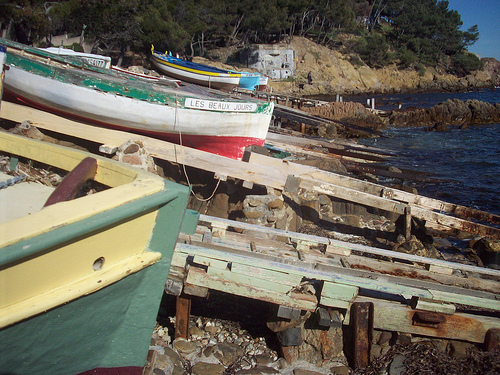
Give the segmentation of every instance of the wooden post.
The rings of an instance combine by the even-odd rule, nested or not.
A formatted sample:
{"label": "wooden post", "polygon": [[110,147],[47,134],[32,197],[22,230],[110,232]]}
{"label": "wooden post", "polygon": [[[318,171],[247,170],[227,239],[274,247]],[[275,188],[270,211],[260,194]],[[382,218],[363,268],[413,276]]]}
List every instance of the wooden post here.
{"label": "wooden post", "polygon": [[188,339],[189,335],[189,322],[191,306],[191,299],[184,295],[180,295],[182,296],[177,296],[176,303],[176,313],[175,334],[175,338],[180,338]]}
{"label": "wooden post", "polygon": [[405,226],[404,231],[406,240],[409,241],[411,238],[412,221],[411,210],[411,206],[407,206],[406,205],[404,215],[405,213]]}
{"label": "wooden post", "polygon": [[373,313],[372,315],[373,304],[370,302],[356,302],[352,304],[351,311],[351,316],[353,328],[353,341],[354,347],[353,354],[354,352],[353,364],[355,369],[365,368],[369,365],[370,355],[372,321]]}

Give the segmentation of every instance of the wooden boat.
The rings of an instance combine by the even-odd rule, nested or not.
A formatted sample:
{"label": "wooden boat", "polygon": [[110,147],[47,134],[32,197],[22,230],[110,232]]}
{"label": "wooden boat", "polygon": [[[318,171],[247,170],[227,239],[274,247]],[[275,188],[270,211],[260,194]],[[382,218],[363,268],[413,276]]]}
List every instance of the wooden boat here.
{"label": "wooden boat", "polygon": [[[185,213],[189,192],[188,188],[131,166],[84,152],[34,140],[1,131],[0,136],[0,153],[10,158],[11,168],[17,160],[27,160],[70,172],[56,189],[18,179],[0,191],[0,319],[0,372],[12,374],[75,374],[88,371],[93,374],[142,374],[174,248],[184,215],[196,226],[197,216],[194,212]],[[70,200],[77,189],[68,189],[68,185],[79,186],[89,178],[103,190]],[[45,188],[39,197],[37,186]],[[14,219],[8,214],[12,206]]]}
{"label": "wooden boat", "polygon": [[50,47],[48,48],[41,48],[41,50],[54,54],[69,56],[73,58],[81,59],[93,66],[105,69],[110,69],[116,72],[133,76],[139,78],[154,81],[166,80],[180,86],[180,80],[167,79],[165,76],[156,76],[140,72],[122,68],[112,64],[111,57],[102,55],[77,52],[67,48],[59,47]]}
{"label": "wooden boat", "polygon": [[111,69],[111,57],[107,56],[100,55],[80,52],[74,51],[70,49],[62,47],[50,47],[48,48],[44,48],[40,49],[49,53],[54,54],[63,55],[77,58],[78,59],[82,59],[90,65],[100,68]]}
{"label": "wooden boat", "polygon": [[238,86],[240,82],[241,74],[233,71],[220,69],[170,56],[152,49],[152,54],[151,58],[152,62],[160,72],[174,78],[184,81],[212,88],[226,91],[230,91]]}
{"label": "wooden boat", "polygon": [[253,91],[254,90],[259,86],[260,81],[261,77],[260,73],[240,72],[241,75],[239,85],[240,88]]}
{"label": "wooden boat", "polygon": [[63,55],[56,55],[0,38],[0,44],[7,45],[7,64],[9,68],[5,78],[5,92],[7,100],[22,102],[31,106],[64,116],[82,120],[96,125],[135,132],[181,144],[220,155],[237,159],[241,159],[247,146],[254,145],[263,145],[267,133],[273,110],[273,103],[250,98],[242,99],[232,97],[228,94],[208,89],[181,88],[174,84],[148,82],[109,70],[103,70]]}
{"label": "wooden boat", "polygon": [[262,75],[260,78],[259,84],[257,88],[257,91],[264,91],[267,87],[268,81],[268,77]]}

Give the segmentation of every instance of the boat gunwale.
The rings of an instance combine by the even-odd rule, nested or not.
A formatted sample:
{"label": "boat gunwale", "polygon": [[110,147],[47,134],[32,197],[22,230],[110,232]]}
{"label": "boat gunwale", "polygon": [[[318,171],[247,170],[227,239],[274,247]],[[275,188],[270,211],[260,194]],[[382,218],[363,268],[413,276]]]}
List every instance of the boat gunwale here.
{"label": "boat gunwale", "polygon": [[[34,160],[66,170],[68,159],[70,165],[76,165],[87,156],[94,157],[98,162],[97,174],[94,180],[110,187],[106,190],[69,201],[56,204],[45,208],[28,216],[16,219],[0,224],[0,230],[3,234],[0,243],[0,267],[24,257],[34,255],[43,244],[29,242],[43,234],[49,234],[55,238],[46,240],[45,246],[53,246],[64,239],[57,240],[54,231],[79,223],[89,218],[94,218],[98,215],[103,215],[99,225],[109,225],[120,220],[124,217],[136,215],[147,210],[151,210],[156,206],[167,203],[176,197],[177,193],[166,190],[168,181],[163,178],[141,170],[132,166],[126,167],[121,163],[82,151],[68,149],[64,147],[6,133],[0,131],[0,139],[4,142],[0,151]],[[96,228],[97,223],[90,223],[87,230],[78,232],[85,234]],[[117,211],[112,215],[113,210],[120,208],[123,212]],[[117,181],[113,181],[113,174],[117,175]],[[38,148],[39,154],[38,158],[34,154]],[[123,216],[114,218],[114,214]]]}

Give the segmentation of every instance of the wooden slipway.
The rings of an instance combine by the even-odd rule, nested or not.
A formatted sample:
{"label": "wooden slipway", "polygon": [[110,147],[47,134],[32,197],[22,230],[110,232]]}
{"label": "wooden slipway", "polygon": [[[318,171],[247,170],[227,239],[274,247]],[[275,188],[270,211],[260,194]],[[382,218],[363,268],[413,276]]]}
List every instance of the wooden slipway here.
{"label": "wooden slipway", "polygon": [[[487,330],[500,328],[500,320],[487,315],[500,315],[500,271],[394,252],[327,238],[267,228],[250,224],[201,215],[199,225],[194,235],[181,234],[173,258],[166,291],[174,295],[194,295],[204,297],[211,289],[277,304],[285,311],[285,317],[293,316],[294,311],[298,314],[301,310],[314,311],[321,309],[339,311],[344,324],[349,324],[351,306],[358,302],[371,302],[373,306],[373,328],[444,338],[459,339],[474,342],[484,342]],[[438,322],[419,321],[417,314],[431,313],[440,317]],[[476,311],[474,315],[465,311],[470,310]]]}
{"label": "wooden slipway", "polygon": [[[280,316],[292,318],[302,311],[322,311],[342,324],[350,324],[352,309],[360,303],[369,303],[373,308],[373,328],[412,333],[427,336],[459,339],[474,342],[484,342],[489,329],[500,329],[500,319],[491,316],[500,316],[500,271],[393,252],[348,242],[284,231],[206,216],[202,216],[195,235],[181,235],[175,251],[167,288],[168,292],[182,298],[187,295],[205,295],[211,289],[266,301],[280,306]],[[156,158],[214,172],[219,179],[230,177],[243,180],[247,187],[254,183],[292,192],[305,189],[404,215],[424,219],[429,224],[446,229],[457,229],[500,239],[500,229],[470,221],[472,217],[488,222],[499,224],[499,216],[358,180],[354,178],[250,152],[244,162],[230,159],[139,135],[95,127],[4,101],[0,109],[1,117],[16,122],[31,121],[34,126],[101,144],[103,150],[114,150],[131,139],[142,141],[146,151]]]}

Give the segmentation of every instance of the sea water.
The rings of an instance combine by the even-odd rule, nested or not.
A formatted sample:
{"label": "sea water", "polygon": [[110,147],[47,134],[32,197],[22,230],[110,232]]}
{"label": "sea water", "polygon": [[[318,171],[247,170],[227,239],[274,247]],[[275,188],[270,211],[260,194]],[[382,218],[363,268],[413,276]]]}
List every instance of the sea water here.
{"label": "sea water", "polygon": [[[417,188],[418,192],[422,195],[500,215],[500,124],[472,125],[465,129],[450,128],[444,132],[433,132],[425,131],[421,128],[389,128],[383,131],[383,137],[361,140],[360,143],[390,151],[396,155],[386,164],[428,173],[433,180],[425,182],[407,182]],[[430,107],[449,98],[456,98],[461,100],[476,99],[491,103],[500,103],[500,89],[462,93],[399,94],[385,97],[385,106],[413,106],[423,108]],[[382,96],[377,99],[383,101]],[[359,101],[365,99],[357,97]]]}

